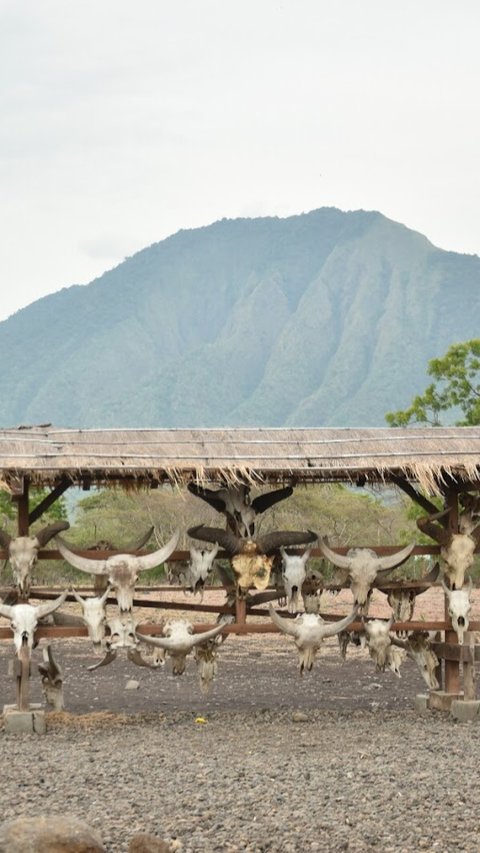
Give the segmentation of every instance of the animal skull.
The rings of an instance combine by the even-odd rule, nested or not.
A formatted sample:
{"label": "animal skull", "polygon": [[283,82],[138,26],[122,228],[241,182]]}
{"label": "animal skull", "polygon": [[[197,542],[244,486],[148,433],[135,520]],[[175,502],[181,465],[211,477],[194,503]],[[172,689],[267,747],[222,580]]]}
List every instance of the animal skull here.
{"label": "animal skull", "polygon": [[4,530],[0,530],[0,545],[8,550],[8,557],[13,573],[16,586],[22,598],[28,598],[31,582],[31,573],[38,560],[38,551],[42,548],[55,536],[61,531],[69,528],[69,523],[65,521],[59,521],[42,529],[36,535],[12,537]]}
{"label": "animal skull", "polygon": [[106,600],[111,591],[111,587],[108,587],[101,597],[96,596],[83,598],[72,588],[72,593],[81,606],[82,610],[82,617],[87,627],[89,636],[92,641],[95,650],[99,651],[106,634]]}
{"label": "animal skull", "polygon": [[472,588],[472,581],[470,577],[467,586],[460,589],[449,589],[442,579],[442,586],[447,597],[448,605],[448,611],[451,618],[453,627],[458,637],[458,643],[463,646],[464,638],[464,633],[468,631],[469,623],[469,616],[472,605],[470,595]]}
{"label": "animal skull", "polygon": [[33,648],[35,630],[40,619],[49,615],[63,604],[68,593],[65,590],[59,597],[52,602],[41,605],[34,606],[29,604],[19,604],[10,606],[3,604],[0,605],[0,616],[4,616],[10,620],[10,625],[14,634],[14,647],[18,656],[23,646],[27,646],[30,654]]}
{"label": "animal skull", "polygon": [[[406,652],[408,657],[414,661],[418,668],[426,685],[432,690],[438,690],[440,685],[436,676],[436,672],[439,662],[437,656],[431,647],[430,638],[428,632],[424,631],[413,631],[402,645]],[[394,639],[392,642],[398,645],[398,641]]]}
{"label": "animal skull", "polygon": [[350,615],[340,620],[333,622],[326,622],[317,614],[303,614],[293,619],[287,619],[279,615],[270,604],[269,613],[272,620],[282,632],[293,637],[298,653],[301,675],[305,669],[311,671],[317,653],[324,639],[333,636],[346,629],[354,621],[358,610],[356,606]]}
{"label": "animal skull", "polygon": [[473,509],[460,515],[459,524],[459,532],[454,532],[438,523],[443,518],[447,515],[450,510],[446,509],[430,516],[417,518],[417,527],[440,544],[440,555],[445,563],[444,572],[448,578],[452,590],[463,588],[466,573],[473,564],[475,551],[480,543],[480,523],[472,528],[475,515]]}
{"label": "animal skull", "polygon": [[349,579],[354,599],[354,603],[360,606],[361,612],[365,612],[369,592],[375,583],[378,575],[392,570],[407,560],[414,547],[414,543],[394,554],[384,557],[378,557],[374,551],[368,548],[354,548],[349,550],[346,556],[340,555],[330,549],[324,540],[319,537],[319,545],[325,557],[336,566],[343,570],[345,577],[344,582]]}
{"label": "animal skull", "polygon": [[288,607],[288,611],[292,613],[298,612],[299,608],[299,602],[303,584],[306,577],[306,564],[310,556],[311,549],[307,549],[303,555],[289,555],[282,545],[280,552],[282,556],[283,568],[283,583],[287,597]]}
{"label": "animal skull", "polygon": [[158,648],[162,648],[172,660],[172,675],[181,675],[185,670],[187,656],[194,647],[202,644],[220,634],[224,628],[225,624],[221,623],[211,630],[193,635],[193,624],[181,618],[167,623],[163,629],[163,637],[157,637],[141,634],[137,634],[138,639]]}
{"label": "animal skull", "polygon": [[404,660],[406,655],[405,651],[391,644],[387,647],[386,654],[386,668],[390,669],[392,672],[400,678],[401,676],[400,671],[400,667]]}
{"label": "animal skull", "polygon": [[203,589],[213,569],[213,564],[219,549],[219,544],[215,542],[215,546],[213,550],[201,549],[190,547],[190,562],[184,575],[184,583],[193,594],[199,592],[203,598]]}
{"label": "animal skull", "polygon": [[388,621],[377,619],[372,619],[364,624],[365,633],[370,656],[374,661],[378,670],[384,671],[388,661],[388,650],[391,644],[390,631],[394,621],[393,616]]}
{"label": "animal skull", "polygon": [[175,549],[179,538],[179,531],[177,531],[166,545],[156,551],[141,557],[128,554],[113,555],[105,560],[97,560],[83,557],[70,550],[61,539],[57,536],[58,549],[66,561],[75,568],[93,574],[107,576],[111,586],[115,591],[120,612],[128,612],[132,610],[133,604],[133,595],[139,572],[153,569],[165,562]]}

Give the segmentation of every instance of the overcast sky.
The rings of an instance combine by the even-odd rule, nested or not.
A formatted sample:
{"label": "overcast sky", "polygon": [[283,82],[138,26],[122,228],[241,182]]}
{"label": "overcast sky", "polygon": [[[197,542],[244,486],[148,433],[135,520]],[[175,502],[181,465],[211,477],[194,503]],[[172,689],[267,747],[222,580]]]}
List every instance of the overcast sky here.
{"label": "overcast sky", "polygon": [[479,51],[480,3],[474,0],[163,0],[0,0],[0,226],[0,320],[43,295],[76,283],[87,283],[137,250],[184,228],[204,225],[223,217],[295,214],[327,205],[345,209],[374,209],[421,232],[441,248],[480,254],[480,182]]}

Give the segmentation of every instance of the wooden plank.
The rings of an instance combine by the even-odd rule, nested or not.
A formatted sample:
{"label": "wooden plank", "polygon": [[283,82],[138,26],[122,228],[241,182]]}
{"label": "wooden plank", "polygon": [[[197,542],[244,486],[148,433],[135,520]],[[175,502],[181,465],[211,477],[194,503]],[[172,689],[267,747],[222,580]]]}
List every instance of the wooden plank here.
{"label": "wooden plank", "polygon": [[476,683],[475,660],[475,635],[471,632],[466,632],[465,637],[466,649],[469,653],[469,660],[465,660],[463,664],[463,673],[464,699],[467,701],[472,701],[476,699]]}
{"label": "wooden plank", "polygon": [[55,486],[52,490],[29,514],[29,524],[31,525],[43,515],[72,484],[70,480],[64,477],[59,484]]}
{"label": "wooden plank", "polygon": [[459,645],[458,643],[435,642],[431,644],[432,649],[437,655],[441,659],[453,661],[460,661],[471,664],[476,660],[480,660],[480,646]]}

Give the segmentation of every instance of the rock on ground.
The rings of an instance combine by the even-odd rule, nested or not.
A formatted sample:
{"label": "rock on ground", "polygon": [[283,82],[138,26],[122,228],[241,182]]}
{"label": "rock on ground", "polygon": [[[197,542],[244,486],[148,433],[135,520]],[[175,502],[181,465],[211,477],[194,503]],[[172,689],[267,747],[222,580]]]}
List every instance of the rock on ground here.
{"label": "rock on ground", "polygon": [[84,822],[74,817],[39,815],[35,817],[20,817],[0,824],[0,853],[104,853],[105,849],[96,833]]}

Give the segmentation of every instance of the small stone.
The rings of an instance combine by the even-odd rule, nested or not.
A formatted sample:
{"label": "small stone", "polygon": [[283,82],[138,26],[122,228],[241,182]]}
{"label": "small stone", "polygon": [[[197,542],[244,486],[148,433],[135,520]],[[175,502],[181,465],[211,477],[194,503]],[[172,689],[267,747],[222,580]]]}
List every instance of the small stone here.
{"label": "small stone", "polygon": [[138,833],[131,838],[128,848],[128,853],[170,853],[171,847],[169,843],[149,833]]}
{"label": "small stone", "polygon": [[55,816],[40,816],[31,818],[22,817],[0,824],[0,853],[23,853],[27,850],[31,853],[105,853],[105,849],[100,839],[88,825],[75,817]]}
{"label": "small stone", "polygon": [[298,723],[299,722],[306,722],[310,721],[308,715],[304,712],[299,710],[296,710],[292,712],[291,718],[292,722]]}
{"label": "small stone", "polygon": [[126,690],[134,690],[139,689],[140,685],[140,682],[136,680],[132,679],[130,679],[127,683],[125,687]]}

